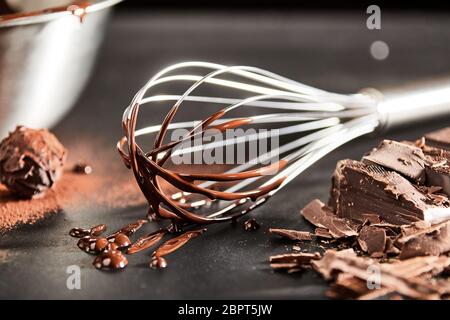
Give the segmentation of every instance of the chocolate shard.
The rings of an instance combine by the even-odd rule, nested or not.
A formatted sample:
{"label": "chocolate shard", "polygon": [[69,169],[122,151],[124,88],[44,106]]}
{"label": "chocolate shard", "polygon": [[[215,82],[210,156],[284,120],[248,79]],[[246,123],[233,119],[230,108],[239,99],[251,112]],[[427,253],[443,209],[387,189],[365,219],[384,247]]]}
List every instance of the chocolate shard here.
{"label": "chocolate shard", "polygon": [[300,231],[287,229],[271,228],[269,230],[270,233],[279,235],[280,236],[293,240],[304,241],[310,241],[312,240],[312,236],[310,232],[304,231]]}
{"label": "chocolate shard", "polygon": [[[310,261],[313,268],[323,276],[326,280],[335,280],[338,275],[342,273],[348,277],[358,278],[368,283],[372,283],[381,289],[383,294],[390,292],[396,292],[404,296],[415,299],[438,299],[443,295],[448,293],[449,285],[443,284],[438,286],[431,280],[427,278],[419,278],[415,276],[416,272],[405,273],[404,266],[400,264],[376,263],[372,259],[364,257],[358,257],[352,249],[348,249],[343,251],[327,250],[321,259]],[[450,258],[446,257],[430,257],[435,258],[432,269],[443,268],[450,263]],[[429,257],[424,257],[427,261],[423,262],[421,258],[413,262],[417,263],[415,269],[423,271],[425,265],[430,265]]]}
{"label": "chocolate shard", "polygon": [[273,269],[288,269],[288,270],[300,268],[304,268],[309,267],[312,260],[317,260],[321,258],[321,256],[318,252],[312,253],[305,253],[293,253],[277,255],[270,257],[270,264]]}
{"label": "chocolate shard", "polygon": [[379,165],[368,165],[358,161],[350,160],[340,160],[337,165],[333,179],[333,185],[330,202],[339,217],[364,222],[363,214],[375,214],[388,223],[402,225],[421,220],[437,223],[450,218],[450,210],[449,205],[434,205],[430,197],[422,192],[408,180],[396,172],[388,171]]}
{"label": "chocolate shard", "polygon": [[432,132],[425,135],[425,140],[427,145],[438,148],[443,149],[450,150],[450,127],[446,127],[448,128],[441,129],[437,131]]}
{"label": "chocolate shard", "polygon": [[383,140],[378,146],[371,151],[368,155],[364,156],[362,162],[368,164],[375,164],[394,171],[415,182],[420,184],[425,182],[425,156],[420,148],[399,142],[388,140]]}
{"label": "chocolate shard", "polygon": [[325,229],[336,239],[357,236],[358,233],[353,229],[347,221],[338,217],[333,213],[331,209],[326,206],[319,200],[315,199],[307,205],[300,211],[304,218],[317,227]]}
{"label": "chocolate shard", "polygon": [[383,228],[368,226],[363,226],[360,231],[357,240],[362,250],[370,255],[379,254],[383,255],[386,249],[386,245],[387,239],[386,232]]}
{"label": "chocolate shard", "polygon": [[27,198],[37,197],[52,187],[55,182],[62,176],[64,163],[66,159],[67,151],[53,134],[44,129],[36,130],[19,126],[6,138],[0,142],[0,182],[4,184],[8,189],[18,197]]}
{"label": "chocolate shard", "polygon": [[316,228],[315,231],[314,235],[319,238],[332,239],[333,237],[329,231],[327,230],[329,229],[321,228]]}
{"label": "chocolate shard", "polygon": [[406,259],[418,256],[438,256],[450,251],[450,220],[442,223],[430,226],[422,225],[417,225],[417,224],[402,228],[403,236],[397,239],[396,243],[401,249],[399,257],[401,259]]}
{"label": "chocolate shard", "polygon": [[450,151],[446,151],[441,149],[429,148],[424,150],[426,157],[426,184],[430,186],[436,186],[441,187],[443,192],[448,196],[450,196]]}

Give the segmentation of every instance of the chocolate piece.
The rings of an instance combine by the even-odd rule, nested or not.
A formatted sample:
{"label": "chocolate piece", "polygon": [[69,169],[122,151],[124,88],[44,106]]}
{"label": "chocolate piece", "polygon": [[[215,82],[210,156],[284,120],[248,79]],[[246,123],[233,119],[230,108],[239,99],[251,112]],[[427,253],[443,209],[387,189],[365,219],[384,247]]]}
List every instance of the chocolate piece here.
{"label": "chocolate piece", "polygon": [[430,149],[425,151],[426,157],[426,175],[427,185],[432,186],[436,186],[441,187],[443,192],[450,196],[450,152],[439,149]]}
{"label": "chocolate piece", "polygon": [[79,162],[75,164],[72,170],[72,171],[76,173],[88,175],[92,173],[92,171],[93,171],[91,166],[84,162]]}
{"label": "chocolate piece", "polygon": [[88,236],[83,238],[82,238],[77,242],[77,246],[82,250],[88,253],[93,253],[95,252],[96,242],[98,239],[99,238]]}
{"label": "chocolate piece", "polygon": [[270,257],[270,264],[273,269],[292,269],[308,267],[312,260],[317,260],[321,258],[321,255],[316,252],[314,253],[295,253],[276,255]]}
{"label": "chocolate piece", "polygon": [[317,227],[327,229],[332,236],[337,239],[347,237],[356,236],[358,233],[350,227],[350,226],[345,220],[338,217],[334,215],[330,208],[326,207],[320,200],[316,199],[312,201],[300,211],[303,216],[311,223]]}
{"label": "chocolate piece", "polygon": [[7,188],[18,197],[28,198],[35,197],[50,189],[57,180],[61,177],[67,153],[65,149],[54,135],[45,129],[36,130],[18,126],[15,131],[9,134],[9,136],[0,142],[0,182],[6,185]]}
{"label": "chocolate piece", "polygon": [[105,224],[100,224],[89,229],[79,228],[74,228],[70,230],[69,235],[76,238],[82,238],[88,236],[93,236],[93,237],[101,235],[107,229]]}
{"label": "chocolate piece", "polygon": [[[386,264],[375,264],[372,259],[356,256],[355,252],[351,249],[341,251],[327,250],[321,259],[311,261],[312,267],[326,279],[331,280],[341,273],[347,274],[350,277],[355,277],[367,282],[374,281],[374,272],[368,272],[368,270],[374,270],[379,276],[379,284],[382,288],[386,288],[391,291],[395,291],[407,297],[418,299],[437,299],[447,292],[450,286],[437,286],[431,280],[413,277],[409,274],[399,272],[403,266],[398,266]],[[450,258],[446,257],[444,265],[450,264]]]}
{"label": "chocolate piece", "polygon": [[363,225],[365,222],[369,222],[371,224],[376,224],[381,223],[381,220],[379,216],[375,214],[369,214],[363,213],[361,216],[364,222]]}
{"label": "chocolate piece", "polygon": [[429,133],[425,135],[426,143],[427,145],[438,148],[443,149],[450,150],[450,127],[448,127],[443,129]]}
{"label": "chocolate piece", "polygon": [[361,162],[352,160],[343,160],[338,162],[333,179],[334,184],[330,203],[339,217],[355,220],[364,221],[363,214],[375,214],[388,223],[401,225],[420,220],[436,223],[450,218],[450,206],[438,206],[432,203],[431,199],[398,173],[390,171],[386,171],[383,167],[375,165],[367,165]]}
{"label": "chocolate piece", "polygon": [[153,257],[149,265],[151,269],[162,269],[167,267],[167,261],[162,257]]}
{"label": "chocolate piece", "polygon": [[418,183],[424,183],[425,179],[425,156],[420,148],[394,141],[388,140],[383,140],[378,146],[371,151],[368,155],[364,156],[362,162],[366,164],[375,164],[394,171]]}
{"label": "chocolate piece", "polygon": [[386,240],[387,242],[386,232],[382,228],[369,226],[363,226],[360,231],[357,240],[362,250],[370,255],[376,254],[380,253],[383,254],[386,248]]}
{"label": "chocolate piece", "polygon": [[108,248],[111,243],[105,238],[100,238],[96,240],[95,245],[95,252],[99,253],[102,252]]}
{"label": "chocolate piece", "polygon": [[255,220],[257,219],[252,218],[245,221],[243,226],[245,231],[254,231],[260,228],[259,223]]}
{"label": "chocolate piece", "polygon": [[157,243],[162,239],[166,232],[163,230],[158,230],[156,233],[154,232],[146,236],[140,238],[127,249],[127,253],[129,254],[133,254],[149,248],[156,244]]}
{"label": "chocolate piece", "polygon": [[98,269],[108,269],[113,270],[122,269],[124,268],[128,265],[128,261],[126,257],[120,251],[116,250],[113,250],[109,251],[105,251],[99,254],[95,259],[93,263],[94,266]]}
{"label": "chocolate piece", "polygon": [[114,243],[118,246],[119,249],[124,248],[125,248],[131,245],[131,242],[129,238],[125,234],[121,233],[120,233],[116,235],[114,239]]}
{"label": "chocolate piece", "polygon": [[312,237],[310,232],[293,230],[285,229],[270,228],[269,231],[270,233],[279,235],[286,238],[293,240],[302,241],[311,241]]}
{"label": "chocolate piece", "polygon": [[437,256],[450,251],[450,220],[439,224],[430,226],[422,225],[415,225],[407,227],[403,229],[403,236],[399,238],[396,242],[401,248],[399,259],[406,259],[418,256]]}
{"label": "chocolate piece", "polygon": [[317,237],[322,238],[328,239],[332,239],[333,237],[329,231],[327,229],[323,228],[316,228],[315,231],[314,235]]}

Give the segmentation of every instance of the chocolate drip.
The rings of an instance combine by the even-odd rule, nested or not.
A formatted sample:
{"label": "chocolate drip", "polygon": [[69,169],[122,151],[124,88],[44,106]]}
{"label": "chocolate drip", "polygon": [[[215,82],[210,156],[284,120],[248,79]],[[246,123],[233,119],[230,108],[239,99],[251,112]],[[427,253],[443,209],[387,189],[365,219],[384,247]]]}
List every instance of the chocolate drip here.
{"label": "chocolate drip", "polygon": [[[118,150],[126,166],[132,169],[139,186],[149,203],[154,215],[160,218],[202,224],[206,224],[218,222],[231,221],[245,214],[258,206],[248,206],[243,210],[239,210],[248,199],[257,202],[261,199],[265,199],[261,203],[268,199],[270,192],[278,188],[284,182],[284,177],[266,186],[243,192],[227,192],[214,190],[214,185],[208,188],[202,187],[195,182],[203,181],[222,182],[226,181],[238,183],[240,181],[263,176],[276,171],[288,165],[288,161],[283,159],[273,164],[255,169],[237,173],[222,173],[218,174],[204,173],[199,174],[178,172],[164,168],[166,162],[172,154],[173,148],[186,141],[202,136],[207,129],[214,129],[223,132],[228,129],[242,126],[252,122],[252,118],[237,118],[214,126],[214,122],[224,116],[228,110],[223,109],[211,115],[197,125],[182,139],[165,144],[163,142],[170,124],[180,105],[176,104],[169,112],[161,125],[161,129],[156,137],[153,150],[147,153],[143,151],[136,141],[136,128],[139,109],[139,105],[133,105],[129,115],[123,119],[122,125],[126,134],[118,143]],[[207,216],[193,213],[188,209],[196,207],[192,202],[187,204],[185,195],[195,196],[201,196],[208,203],[218,200],[232,201],[233,203],[225,208]],[[162,190],[157,178],[161,178],[166,182],[181,191],[182,198],[176,198]]]}
{"label": "chocolate drip", "polygon": [[93,263],[94,266],[98,269],[107,269],[114,270],[121,269],[125,268],[128,264],[128,261],[126,257],[120,251],[116,250],[110,250],[112,251],[107,251],[103,252],[96,257]]}
{"label": "chocolate drip", "polygon": [[154,257],[162,257],[167,255],[175,251],[184,245],[190,240],[197,237],[206,231],[206,229],[199,229],[201,230],[189,231],[188,231],[179,236],[174,238],[167,241],[158,248],[153,254]]}
{"label": "chocolate drip", "polygon": [[89,229],[79,228],[74,228],[70,230],[69,235],[76,238],[82,238],[87,236],[91,236],[95,237],[100,235],[105,232],[107,228],[105,224],[100,224]]}
{"label": "chocolate drip", "polygon": [[139,220],[135,222],[127,225],[124,227],[114,232],[114,233],[107,237],[110,240],[115,241],[112,239],[116,238],[117,235],[122,234],[128,236],[130,236],[137,232],[142,226],[148,222],[147,220]]}
{"label": "chocolate drip", "polygon": [[133,254],[142,251],[151,247],[158,243],[163,237],[166,233],[166,230],[159,230],[156,232],[154,232],[146,236],[140,238],[129,247],[127,251],[127,254]]}

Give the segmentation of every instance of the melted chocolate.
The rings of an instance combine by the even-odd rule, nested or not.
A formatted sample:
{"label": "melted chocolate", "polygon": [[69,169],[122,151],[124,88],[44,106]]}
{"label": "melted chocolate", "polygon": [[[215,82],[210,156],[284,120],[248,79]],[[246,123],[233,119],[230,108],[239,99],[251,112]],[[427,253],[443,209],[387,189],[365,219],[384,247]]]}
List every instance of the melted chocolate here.
{"label": "melted chocolate", "polygon": [[105,224],[100,224],[89,229],[79,228],[74,228],[70,230],[69,235],[76,238],[82,238],[87,236],[91,236],[95,237],[100,235],[105,232],[107,228]]}
{"label": "melted chocolate", "polygon": [[245,221],[243,227],[245,231],[255,231],[255,230],[259,229],[260,225],[259,224],[256,220],[257,219],[251,218],[253,219],[247,219],[249,220]]}
{"label": "melted chocolate", "polygon": [[175,251],[184,245],[190,240],[197,237],[206,231],[206,229],[200,229],[198,230],[192,231],[188,231],[184,233],[177,237],[171,239],[162,244],[153,254],[154,257],[162,257],[167,255]]}
{"label": "melted chocolate", "polygon": [[[139,186],[151,207],[153,214],[161,218],[201,224],[205,224],[218,222],[231,221],[257,207],[257,205],[248,207],[243,210],[238,210],[248,199],[255,201],[268,198],[269,193],[280,186],[285,178],[280,179],[266,186],[243,192],[226,192],[215,190],[213,186],[209,188],[200,187],[195,181],[235,182],[265,175],[286,166],[289,162],[282,160],[273,164],[256,169],[238,173],[230,173],[210,174],[206,173],[196,174],[191,174],[170,170],[163,167],[171,155],[174,147],[187,140],[204,133],[214,121],[219,119],[227,113],[225,109],[215,113],[199,123],[187,136],[182,139],[165,144],[163,142],[168,128],[178,109],[178,104],[171,109],[162,123],[160,131],[156,137],[153,150],[147,153],[143,151],[136,142],[136,129],[139,106],[133,106],[130,115],[124,118],[122,124],[126,135],[118,142],[118,150],[126,166],[132,169]],[[232,201],[235,203],[217,215],[203,216],[187,210],[196,205],[175,200],[171,195],[167,194],[162,190],[157,178],[161,178],[185,194],[199,195],[211,201],[220,200]],[[223,132],[230,128],[235,128],[252,122],[250,118],[240,118],[210,127]],[[128,152],[123,150],[128,144]]]}
{"label": "melted chocolate", "polygon": [[99,254],[94,260],[93,265],[98,269],[107,269],[114,270],[121,269],[125,268],[128,264],[128,261],[126,257],[120,251],[116,250],[111,250],[109,251],[105,251]]}
{"label": "melted chocolate", "polygon": [[114,241],[114,238],[119,234],[123,234],[127,236],[130,236],[137,232],[142,226],[148,222],[147,220],[139,220],[135,222],[127,225],[124,227],[114,232],[114,233],[107,237],[109,240]]}
{"label": "melted chocolate", "polygon": [[129,247],[127,251],[127,254],[133,254],[142,251],[151,247],[158,243],[163,237],[166,233],[166,230],[157,230],[159,231],[150,234],[146,236],[140,238]]}

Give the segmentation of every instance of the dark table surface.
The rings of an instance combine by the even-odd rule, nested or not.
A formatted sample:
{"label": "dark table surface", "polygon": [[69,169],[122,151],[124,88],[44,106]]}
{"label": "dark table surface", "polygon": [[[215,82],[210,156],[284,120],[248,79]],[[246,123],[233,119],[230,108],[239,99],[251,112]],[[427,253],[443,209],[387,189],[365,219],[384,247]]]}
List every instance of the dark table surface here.
{"label": "dark table surface", "polygon": [[[203,60],[228,64],[246,64],[262,67],[317,87],[340,92],[352,92],[364,87],[387,87],[413,80],[450,73],[450,18],[443,15],[398,14],[383,13],[382,30],[370,31],[365,26],[365,14],[273,13],[248,14],[192,13],[156,13],[126,14],[117,12],[113,17],[94,73],[78,104],[54,130],[63,141],[76,140],[75,131],[102,139],[112,149],[121,132],[120,121],[122,112],[134,93],[148,78],[162,67],[182,60]],[[228,224],[211,226],[206,234],[170,256],[171,265],[165,271],[148,270],[146,254],[131,256],[128,269],[118,273],[99,272],[91,266],[92,258],[79,251],[67,234],[70,227],[105,222],[114,228],[145,215],[145,207],[93,212],[73,212],[69,210],[52,216],[33,226],[23,226],[0,237],[0,250],[8,251],[8,258],[0,261],[0,298],[139,298],[148,299],[253,298],[305,299],[324,298],[326,283],[313,272],[290,275],[271,271],[268,262],[269,255],[290,251],[292,243],[268,236],[268,228],[274,226],[307,230],[309,226],[299,217],[299,209],[313,198],[327,199],[330,177],[337,160],[344,158],[358,158],[378,141],[380,137],[365,137],[344,146],[313,166],[265,205],[252,213],[263,226],[256,232],[243,232],[241,225],[233,226]],[[449,118],[388,132],[383,136],[398,139],[413,139],[428,131],[450,124]],[[374,40],[384,40],[390,46],[390,56],[384,61],[373,60],[368,48]],[[68,290],[66,286],[68,265],[79,265],[81,269],[81,290]],[[164,111],[155,109],[153,123],[160,121]]]}

